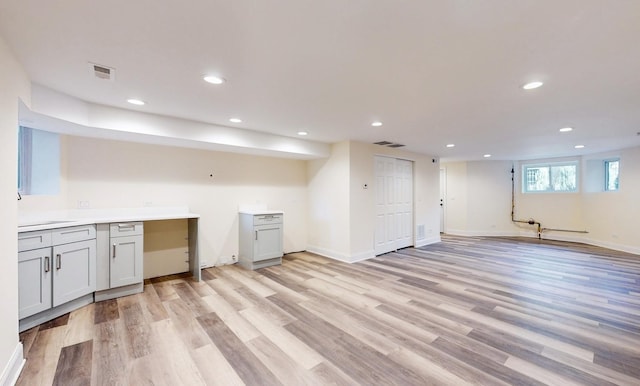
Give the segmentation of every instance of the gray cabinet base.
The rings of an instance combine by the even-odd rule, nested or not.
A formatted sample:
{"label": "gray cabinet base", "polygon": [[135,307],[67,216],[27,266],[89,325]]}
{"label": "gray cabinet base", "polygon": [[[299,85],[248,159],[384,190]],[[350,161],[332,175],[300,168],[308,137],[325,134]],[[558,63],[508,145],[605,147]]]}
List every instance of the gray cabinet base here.
{"label": "gray cabinet base", "polygon": [[101,291],[95,291],[95,302],[112,299],[120,297],[127,296],[144,292],[144,286],[143,282],[134,284]]}
{"label": "gray cabinet base", "polygon": [[63,304],[58,306],[20,320],[19,323],[19,331],[22,332],[26,330],[58,317],[92,303],[94,302],[94,294],[91,293]]}
{"label": "gray cabinet base", "polygon": [[244,259],[241,257],[238,262],[238,264],[247,269],[253,270],[281,264],[282,262],[282,257],[273,258],[259,261],[253,261],[249,259]]}

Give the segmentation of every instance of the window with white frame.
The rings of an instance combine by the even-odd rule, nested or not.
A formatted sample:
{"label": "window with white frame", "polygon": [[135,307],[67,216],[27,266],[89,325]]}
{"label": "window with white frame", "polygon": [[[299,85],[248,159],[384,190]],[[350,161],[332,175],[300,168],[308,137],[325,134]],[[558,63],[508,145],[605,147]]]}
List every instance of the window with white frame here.
{"label": "window with white frame", "polygon": [[522,166],[522,171],[523,192],[527,193],[542,192],[576,192],[578,189],[578,166],[577,162],[565,162],[561,163],[537,164],[526,164]]}
{"label": "window with white frame", "polygon": [[621,160],[617,159],[604,160],[605,178],[605,191],[617,191],[619,188],[619,166]]}
{"label": "window with white frame", "polygon": [[17,184],[18,192],[22,195],[53,195],[58,194],[60,181],[60,143],[59,134],[20,126],[18,133],[18,179]]}

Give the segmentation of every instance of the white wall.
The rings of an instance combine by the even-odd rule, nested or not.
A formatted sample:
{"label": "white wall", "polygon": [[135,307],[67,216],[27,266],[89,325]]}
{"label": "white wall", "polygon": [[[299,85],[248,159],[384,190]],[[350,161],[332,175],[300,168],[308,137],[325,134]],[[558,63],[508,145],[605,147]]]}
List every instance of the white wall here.
{"label": "white wall", "polygon": [[446,177],[446,201],[444,202],[445,208],[445,233],[464,235],[467,231],[467,212],[468,208],[467,199],[468,190],[467,185],[467,162],[457,162],[455,163],[444,163],[440,166],[445,169]]}
{"label": "white wall", "polygon": [[306,161],[229,153],[70,136],[63,138],[65,156],[61,198],[32,196],[26,198],[20,208],[22,214],[30,211],[77,208],[79,201],[88,201],[91,208],[118,208],[152,206],[188,206],[192,212],[200,214],[199,229],[200,254],[201,262],[208,265],[218,265],[232,262],[231,255],[238,255],[238,209],[240,205],[264,205],[268,208],[285,210],[284,247],[286,252],[304,250],[307,242],[307,212]]}
{"label": "white wall", "polygon": [[[463,235],[517,235],[537,237],[535,227],[525,224],[515,225],[510,222],[511,200],[511,164],[515,165],[516,187],[516,219],[527,220],[531,218],[541,223],[544,228],[576,230],[587,230],[586,234],[568,232],[544,231],[543,238],[584,242],[640,254],[640,241],[635,220],[640,218],[640,206],[636,203],[640,193],[640,148],[636,147],[605,154],[595,154],[581,158],[522,161],[518,162],[504,161],[474,161],[443,164],[447,171],[447,233]],[[526,163],[558,162],[565,160],[579,160],[581,167],[580,190],[576,193],[545,193],[523,194],[521,186],[521,166]],[[589,176],[603,177],[604,173],[594,171],[592,167],[603,167],[601,160],[615,157],[621,157],[620,191],[614,192],[603,192],[604,181],[588,181]],[[592,187],[601,186],[600,190]]]}
{"label": "white wall", "polygon": [[[522,193],[521,179],[522,175],[522,165],[527,164],[580,161],[579,157],[561,158],[523,161],[515,163],[516,189],[516,218],[527,220],[532,218],[541,223],[543,227],[557,229],[584,230],[586,226],[583,218],[582,195],[584,191],[584,179],[578,176],[579,191],[562,193]],[[581,234],[560,232],[546,232],[547,237],[551,238],[578,241],[582,241],[583,237]],[[531,229],[532,227],[525,225],[524,229]]]}
{"label": "white wall", "polygon": [[[366,143],[354,142],[342,142],[333,145],[331,158],[324,160],[309,161],[309,250],[334,258],[351,262],[374,256],[375,214],[375,198],[374,155],[382,155],[414,161],[414,239],[418,225],[425,225],[426,238],[414,241],[417,246],[439,241],[439,164],[432,161],[432,157]],[[363,189],[364,184],[368,184],[368,189]]]}
{"label": "white wall", "polygon": [[18,115],[18,102],[20,97],[26,104],[30,104],[30,83],[26,74],[12,54],[1,36],[0,38],[0,83],[2,91],[0,93],[0,176],[0,201],[2,205],[2,221],[0,221],[0,245],[2,245],[2,254],[0,254],[0,291],[2,302],[2,311],[0,315],[0,384],[11,382],[22,360],[22,346],[18,340],[18,320],[17,245],[17,145]]}
{"label": "white wall", "polygon": [[603,182],[599,191],[587,191],[582,196],[582,210],[584,214],[584,220],[589,233],[586,237],[594,244],[640,254],[639,222],[640,214],[640,146],[612,153],[591,155],[585,159],[583,166],[590,160],[600,160],[615,157],[620,157],[620,186],[619,191],[612,191],[604,192]]}
{"label": "white wall", "polygon": [[308,161],[308,179],[307,183],[309,208],[308,209],[308,241],[307,250],[346,261],[350,258],[350,234],[349,183],[350,179],[349,152],[349,142],[340,142],[332,145],[330,158]]}

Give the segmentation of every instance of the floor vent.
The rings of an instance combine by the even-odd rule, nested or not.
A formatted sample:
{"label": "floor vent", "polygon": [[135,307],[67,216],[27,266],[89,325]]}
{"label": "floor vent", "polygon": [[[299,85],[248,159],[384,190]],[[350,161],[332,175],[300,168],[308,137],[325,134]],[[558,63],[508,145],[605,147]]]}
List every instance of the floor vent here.
{"label": "floor vent", "polygon": [[103,80],[107,80],[113,82],[115,79],[115,68],[113,68],[93,63],[89,63],[90,71],[92,75],[96,78]]}

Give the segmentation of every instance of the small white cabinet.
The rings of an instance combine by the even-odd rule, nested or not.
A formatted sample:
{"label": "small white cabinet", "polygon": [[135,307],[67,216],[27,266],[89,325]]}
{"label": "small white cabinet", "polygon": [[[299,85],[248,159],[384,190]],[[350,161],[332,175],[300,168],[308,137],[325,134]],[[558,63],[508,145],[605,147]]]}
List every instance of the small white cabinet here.
{"label": "small white cabinet", "polygon": [[52,307],[52,297],[51,293],[52,289],[51,256],[52,249],[48,247],[18,253],[18,270],[19,300],[19,318],[21,319],[48,309]]}
{"label": "small white cabinet", "polygon": [[143,222],[131,222],[129,223],[118,223],[110,224],[110,250],[109,254],[110,264],[110,277],[109,284],[110,288],[114,288],[143,282]]}
{"label": "small white cabinet", "polygon": [[256,269],[281,264],[283,253],[283,212],[261,212],[240,213],[239,230],[239,264],[244,267],[250,269]]}
{"label": "small white cabinet", "polygon": [[95,284],[96,270],[95,272],[96,244],[95,239],[65,244],[53,247],[53,255],[55,263],[52,270],[53,274],[53,306],[55,307],[95,291]]}
{"label": "small white cabinet", "polygon": [[95,225],[76,226],[51,230],[19,233],[18,238],[19,252],[18,256],[19,304],[19,318],[23,319],[82,297],[95,291],[96,281],[96,239]]}

